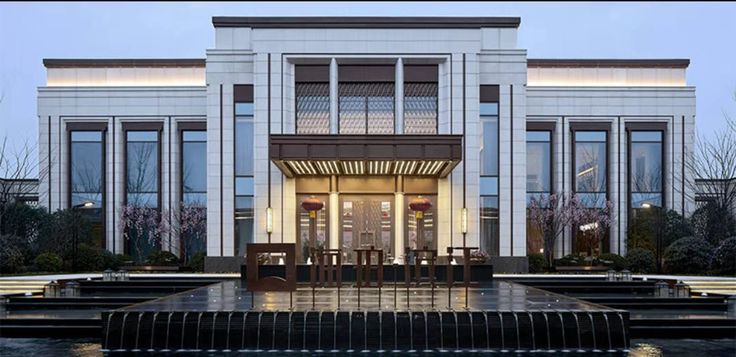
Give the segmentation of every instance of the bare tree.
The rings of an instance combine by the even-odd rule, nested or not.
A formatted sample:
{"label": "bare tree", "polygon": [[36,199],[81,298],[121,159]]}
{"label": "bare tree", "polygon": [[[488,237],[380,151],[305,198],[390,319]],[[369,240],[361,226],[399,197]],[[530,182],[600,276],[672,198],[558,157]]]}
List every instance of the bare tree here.
{"label": "bare tree", "polygon": [[0,227],[2,227],[3,219],[7,206],[20,197],[27,196],[37,190],[38,185],[35,179],[39,167],[39,163],[35,146],[26,141],[18,148],[13,148],[9,145],[7,137],[4,137],[0,146]]}

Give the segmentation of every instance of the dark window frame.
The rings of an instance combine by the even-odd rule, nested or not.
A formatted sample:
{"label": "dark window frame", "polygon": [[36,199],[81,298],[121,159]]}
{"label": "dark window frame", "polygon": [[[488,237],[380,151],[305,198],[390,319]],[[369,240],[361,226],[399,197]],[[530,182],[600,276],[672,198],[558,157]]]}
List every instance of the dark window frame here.
{"label": "dark window frame", "polygon": [[[596,142],[600,143],[600,141],[578,141],[576,138],[576,132],[605,132],[605,151],[606,159],[605,176],[606,180],[605,189],[605,200],[610,202],[610,189],[611,181],[610,176],[611,156],[609,152],[611,141],[611,122],[597,123],[572,122],[569,124],[571,136],[571,168],[570,172],[571,176],[571,190],[574,194],[583,193],[589,193],[598,194],[601,192],[581,192],[577,191],[576,178],[577,173],[576,166],[576,146],[577,142]],[[611,226],[601,240],[601,253],[610,253]],[[576,248],[577,244],[577,235],[579,231],[578,227],[573,227],[571,237],[571,252],[579,253]],[[600,209],[595,206],[588,209]]]}
{"label": "dark window frame", "polygon": [[[250,198],[252,201],[252,213],[253,224],[251,238],[255,241],[256,236],[255,207],[255,194],[249,195],[238,195],[237,188],[237,182],[238,178],[250,178],[254,180],[254,172],[249,175],[238,175],[235,165],[237,158],[237,142],[238,138],[237,131],[237,124],[239,119],[245,117],[249,117],[253,125],[253,136],[250,140],[250,145],[254,145],[255,131],[255,106],[253,94],[253,85],[235,85],[236,92],[240,91],[245,93],[243,95],[235,96],[233,104],[233,177],[233,234],[232,238],[233,246],[233,254],[236,256],[244,256],[245,252],[239,252],[239,238],[236,231],[238,213],[237,202],[239,197]],[[238,115],[236,111],[236,107],[238,103],[243,104],[249,104],[253,106],[253,112],[248,115]],[[252,170],[255,171],[255,166]]]}
{"label": "dark window frame", "polygon": [[[207,133],[206,122],[194,122],[192,123],[179,123],[178,126],[179,150],[179,163],[178,167],[179,171],[179,203],[183,205],[185,192],[184,191],[184,179],[183,175],[184,163],[184,141],[183,137],[185,132],[198,132],[202,131]],[[207,138],[203,141],[199,140],[195,141],[186,141],[186,142],[207,143]],[[190,192],[199,194],[202,193],[207,194],[206,186],[204,191]],[[207,155],[206,150],[204,155]]]}
{"label": "dark window frame", "polygon": [[[163,122],[122,122],[123,146],[123,173],[124,183],[122,205],[128,205],[128,180],[129,176],[128,165],[128,132],[148,132],[153,131],[157,132],[157,195],[157,201],[156,210],[160,216],[162,208],[162,144]],[[129,241],[123,245],[123,254],[131,254],[131,242]],[[156,248],[161,250],[162,242],[156,242]]]}
{"label": "dark window frame", "polygon": [[[496,178],[496,195],[479,195],[479,223],[482,228],[483,220],[483,202],[484,198],[496,198],[496,207],[498,230],[498,235],[495,239],[495,252],[485,252],[492,256],[501,256],[500,247],[501,236],[500,233],[500,201],[501,197],[500,186],[500,156],[501,136],[500,123],[501,117],[500,112],[501,108],[500,95],[500,87],[497,85],[480,85],[479,91],[480,95],[480,104],[496,104],[496,123],[497,127],[496,132],[496,141],[497,145],[496,152],[496,161],[498,165],[496,175],[487,175],[483,174],[483,169],[479,167],[481,181],[485,177]],[[493,115],[484,115],[479,111],[480,132],[481,136],[480,141],[483,142],[483,116],[490,117]],[[481,235],[479,242],[484,238]],[[497,252],[497,255],[492,254]]]}
{"label": "dark window frame", "polygon": [[108,126],[107,122],[81,122],[77,123],[67,123],[66,127],[67,145],[67,154],[66,156],[68,169],[67,172],[67,208],[72,209],[72,198],[73,194],[72,177],[73,173],[72,164],[72,132],[101,132],[101,137],[100,144],[102,149],[101,156],[101,169],[102,173],[101,178],[101,218],[103,237],[102,248],[107,249],[107,196],[107,132]]}
{"label": "dark window frame", "polygon": [[[661,196],[661,204],[660,209],[666,209],[667,205],[666,192],[667,192],[666,177],[667,166],[666,161],[667,131],[667,122],[630,122],[625,124],[626,136],[626,147],[627,153],[626,157],[627,173],[626,177],[627,195],[627,217],[629,222],[631,222],[635,211],[642,208],[632,207],[632,197],[634,193],[659,193]],[[646,192],[632,191],[631,159],[632,149],[631,151],[632,141],[631,136],[633,132],[652,132],[656,131],[661,133],[661,139],[659,142],[651,141],[636,141],[643,143],[659,143],[661,148],[660,152],[661,158],[661,168],[660,177],[661,183],[660,192]]]}

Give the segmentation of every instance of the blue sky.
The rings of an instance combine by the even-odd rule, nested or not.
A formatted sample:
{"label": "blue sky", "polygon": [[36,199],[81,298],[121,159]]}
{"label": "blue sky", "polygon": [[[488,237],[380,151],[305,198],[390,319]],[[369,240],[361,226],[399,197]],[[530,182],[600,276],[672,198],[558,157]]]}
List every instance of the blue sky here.
{"label": "blue sky", "polygon": [[199,3],[0,3],[0,95],[4,98],[0,104],[0,138],[7,135],[12,145],[37,141],[36,88],[46,83],[42,58],[205,57],[205,49],[213,47],[214,39],[211,17],[219,15],[240,16],[314,16],[323,15],[348,16],[520,16],[522,21],[519,33],[519,47],[528,49],[529,58],[691,58],[687,84],[697,86],[697,131],[707,137],[723,126],[725,112],[736,118],[736,47],[733,42],[736,31],[736,3],[462,3],[449,1],[428,3]]}

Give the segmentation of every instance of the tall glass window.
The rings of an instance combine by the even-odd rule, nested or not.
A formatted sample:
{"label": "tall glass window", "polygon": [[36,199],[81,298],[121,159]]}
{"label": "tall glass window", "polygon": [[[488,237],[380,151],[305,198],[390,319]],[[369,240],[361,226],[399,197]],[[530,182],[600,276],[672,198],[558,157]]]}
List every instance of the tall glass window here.
{"label": "tall glass window", "polygon": [[480,235],[480,248],[492,256],[499,256],[499,204],[498,200],[499,144],[499,134],[498,103],[480,103],[481,140],[480,157]]}
{"label": "tall glass window", "polygon": [[359,83],[339,83],[339,134],[394,134],[394,83],[384,82],[369,82]]}
{"label": "tall glass window", "polygon": [[235,218],[235,255],[245,255],[247,243],[254,243],[254,196],[253,162],[254,158],[253,151],[254,130],[253,109],[253,103],[235,103]]}
{"label": "tall glass window", "polygon": [[[607,165],[608,156],[607,151],[608,131],[585,131],[574,131],[574,190],[583,205],[592,210],[605,208],[607,197]],[[596,233],[599,222],[591,222],[578,222],[578,226],[574,233],[573,239],[574,243],[574,252],[579,254],[596,256],[608,251],[608,233],[598,239]]]}
{"label": "tall glass window", "polygon": [[92,207],[86,207],[80,210],[91,223],[91,233],[92,243],[100,248],[105,248],[104,209],[103,193],[104,189],[104,151],[104,131],[70,131],[71,142],[70,159],[70,178],[71,196],[70,205],[78,207],[88,202],[92,203]]}
{"label": "tall glass window", "polygon": [[206,201],[207,147],[207,132],[203,130],[182,130],[181,135],[181,198],[180,218],[182,225],[187,229],[181,232],[180,243],[180,255],[188,259],[198,252],[206,250]]}
{"label": "tall glass window", "polygon": [[[552,132],[548,130],[529,130],[526,135],[527,163],[527,181],[526,185],[527,193],[527,204],[534,198],[541,202],[545,202],[551,193],[552,182],[551,160],[552,144],[551,140]],[[540,232],[536,231],[534,226],[527,224],[527,253],[539,253],[543,252],[543,238]]]}
{"label": "tall glass window", "polygon": [[641,208],[643,204],[648,204],[652,206],[661,207],[663,203],[662,196],[663,189],[662,178],[663,166],[662,168],[663,135],[663,131],[630,131],[629,136],[630,146],[629,150],[630,186],[631,195],[630,200],[631,208]]}
{"label": "tall glass window", "polygon": [[607,131],[574,131],[575,144],[574,153],[574,163],[575,167],[574,176],[574,189],[577,195],[586,206],[590,207],[603,208],[607,197]]}
{"label": "tall glass window", "polygon": [[[160,180],[160,157],[159,132],[155,130],[126,131],[126,204],[138,210],[149,209],[159,210],[160,206],[159,198]],[[128,241],[127,252],[137,261],[143,261],[152,252],[158,248],[158,243],[148,239],[150,234],[156,234],[149,231],[131,232],[131,236]]]}

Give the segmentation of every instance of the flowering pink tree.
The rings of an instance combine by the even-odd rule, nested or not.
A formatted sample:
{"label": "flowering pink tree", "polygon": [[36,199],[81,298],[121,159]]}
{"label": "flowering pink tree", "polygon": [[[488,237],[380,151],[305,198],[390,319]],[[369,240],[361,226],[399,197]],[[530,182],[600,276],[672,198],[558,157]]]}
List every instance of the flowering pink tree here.
{"label": "flowering pink tree", "polygon": [[610,228],[613,220],[613,205],[611,201],[606,200],[602,208],[582,208],[580,213],[572,223],[579,230],[577,237],[583,244],[587,252],[589,257],[596,255],[600,252],[599,248],[601,242]]}
{"label": "flowering pink tree", "polygon": [[168,224],[171,230],[179,239],[180,248],[179,253],[180,259],[186,263],[191,253],[195,253],[192,250],[204,243],[206,239],[206,208],[203,204],[195,203],[191,204],[181,203],[180,209],[176,213],[172,214],[172,221]]}
{"label": "flowering pink tree", "polygon": [[578,198],[574,195],[551,194],[547,197],[532,197],[528,205],[528,217],[532,226],[542,234],[545,259],[549,268],[552,267],[554,256],[554,249],[556,241],[566,228],[575,222],[579,222],[585,213],[586,209]]}
{"label": "flowering pink tree", "polygon": [[168,226],[166,221],[161,219],[161,214],[158,209],[141,205],[129,204],[122,207],[121,216],[119,225],[124,238],[130,245],[135,258],[139,261],[145,260],[147,249],[160,246],[162,237],[168,232]]}

